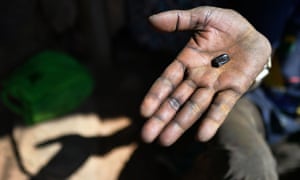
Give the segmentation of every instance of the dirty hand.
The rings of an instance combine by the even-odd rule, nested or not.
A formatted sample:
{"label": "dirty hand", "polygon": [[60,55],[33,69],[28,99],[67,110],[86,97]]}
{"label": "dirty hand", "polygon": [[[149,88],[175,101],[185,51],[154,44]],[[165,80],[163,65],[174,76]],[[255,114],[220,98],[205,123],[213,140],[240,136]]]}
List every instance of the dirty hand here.
{"label": "dirty hand", "polygon": [[[232,10],[206,6],[184,11],[180,10],[169,11],[154,15],[149,18],[154,27],[162,31],[170,32],[190,30],[194,32],[193,36],[171,64],[165,70],[152,86],[145,98],[141,106],[141,112],[143,116],[149,118],[142,130],[142,137],[145,142],[153,142],[158,136],[161,144],[167,146],[172,144],[189,128],[199,120],[200,122],[197,138],[201,141],[206,141],[212,138],[238,99],[248,90],[263,67],[271,53],[271,48],[268,40],[261,34],[244,18],[239,14]],[[228,54],[231,60],[217,68],[212,65],[212,60],[222,54]]]}

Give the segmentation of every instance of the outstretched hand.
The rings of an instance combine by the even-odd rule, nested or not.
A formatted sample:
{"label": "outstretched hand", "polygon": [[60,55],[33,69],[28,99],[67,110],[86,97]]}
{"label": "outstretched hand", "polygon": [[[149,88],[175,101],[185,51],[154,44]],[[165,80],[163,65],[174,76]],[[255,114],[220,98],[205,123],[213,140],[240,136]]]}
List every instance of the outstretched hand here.
{"label": "outstretched hand", "polygon": [[[263,67],[271,53],[271,48],[267,39],[261,34],[244,18],[239,14],[232,10],[205,6],[189,10],[177,10],[169,11],[154,15],[149,18],[154,27],[162,31],[170,32],[179,31],[193,31],[194,34],[186,45],[171,64],[170,64],[152,86],[145,98],[141,106],[141,112],[143,116],[149,118],[145,124],[142,131],[142,138],[149,143],[159,138],[161,144],[167,146],[172,144],[189,128],[197,121],[201,119],[200,125],[197,136],[200,141],[206,141],[213,137],[217,130],[224,121],[230,111],[241,96],[248,90]],[[213,67],[211,63],[212,59],[224,53],[229,55],[230,61],[220,67]]]}

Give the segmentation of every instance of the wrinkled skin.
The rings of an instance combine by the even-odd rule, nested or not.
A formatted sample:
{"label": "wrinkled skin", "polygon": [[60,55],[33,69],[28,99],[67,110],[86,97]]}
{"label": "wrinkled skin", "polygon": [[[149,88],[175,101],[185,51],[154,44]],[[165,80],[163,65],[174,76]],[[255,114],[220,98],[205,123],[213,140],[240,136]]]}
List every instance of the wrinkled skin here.
{"label": "wrinkled skin", "polygon": [[[194,35],[174,60],[154,83],[142,102],[141,109],[141,114],[148,118],[142,130],[142,137],[144,141],[149,143],[158,138],[162,145],[167,146],[172,144],[187,130],[197,121],[201,121],[198,132],[196,136],[199,141],[207,141],[212,138],[238,99],[248,90],[263,67],[271,53],[271,48],[268,40],[261,34],[244,18],[239,14],[233,10],[204,6],[189,10],[175,10],[164,12],[151,16],[149,19],[153,26],[162,31],[168,32],[181,31],[193,31]],[[221,67],[212,67],[211,60],[223,53],[227,53],[230,57],[230,61]]]}

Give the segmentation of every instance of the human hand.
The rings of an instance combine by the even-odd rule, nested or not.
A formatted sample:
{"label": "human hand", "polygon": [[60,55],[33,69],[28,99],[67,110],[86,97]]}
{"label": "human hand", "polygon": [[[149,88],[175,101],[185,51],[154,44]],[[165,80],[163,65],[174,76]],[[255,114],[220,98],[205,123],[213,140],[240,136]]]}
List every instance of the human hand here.
{"label": "human hand", "polygon": [[[142,130],[142,137],[145,142],[153,142],[158,136],[161,144],[167,146],[172,144],[189,128],[202,117],[197,136],[200,141],[206,141],[212,138],[236,102],[249,88],[253,83],[257,75],[261,72],[271,53],[271,47],[268,40],[261,34],[244,18],[239,14],[232,10],[205,6],[189,10],[177,10],[169,11],[154,15],[149,18],[154,27],[160,30],[168,32],[181,31],[189,30],[194,32],[193,36],[171,64],[165,70],[152,86],[145,98],[141,106],[141,112],[143,116],[149,118]],[[213,67],[211,63],[212,59],[224,53],[228,54],[230,58],[229,62],[220,67]]]}

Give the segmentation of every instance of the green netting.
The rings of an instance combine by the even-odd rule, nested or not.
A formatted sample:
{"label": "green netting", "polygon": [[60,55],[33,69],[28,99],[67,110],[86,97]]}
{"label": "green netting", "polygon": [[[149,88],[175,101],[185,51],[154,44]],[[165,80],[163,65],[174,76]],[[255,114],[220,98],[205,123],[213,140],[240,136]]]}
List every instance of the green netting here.
{"label": "green netting", "polygon": [[56,117],[73,110],[81,104],[83,100],[91,94],[93,87],[93,81],[91,76],[87,70],[73,58],[63,53],[52,51],[45,51],[38,54],[32,58],[26,63],[12,74],[12,76],[3,82],[3,90],[1,93],[1,97],[3,102],[9,109],[23,117],[27,124],[32,124]]}

